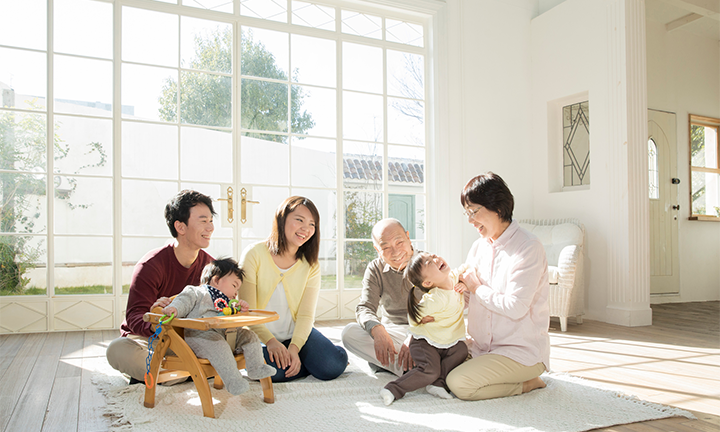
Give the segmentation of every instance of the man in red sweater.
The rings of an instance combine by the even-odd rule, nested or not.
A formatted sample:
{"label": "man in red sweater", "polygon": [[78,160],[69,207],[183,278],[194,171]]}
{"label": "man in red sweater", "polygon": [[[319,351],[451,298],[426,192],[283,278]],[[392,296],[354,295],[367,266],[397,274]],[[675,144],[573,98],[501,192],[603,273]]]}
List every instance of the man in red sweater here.
{"label": "man in red sweater", "polygon": [[183,190],[170,200],[165,209],[165,219],[172,235],[176,239],[174,243],[148,252],[136,265],[131,281],[125,319],[121,326],[121,337],[112,341],[106,351],[107,360],[112,367],[121,372],[130,376],[130,384],[143,382],[146,371],[146,359],[148,355],[147,341],[153,332],[150,323],[143,322],[143,315],[156,306],[165,307],[170,303],[169,297],[180,293],[186,285],[199,285],[202,269],[214,258],[201,249],[207,248],[214,229],[213,220],[214,212],[211,197],[192,190]]}

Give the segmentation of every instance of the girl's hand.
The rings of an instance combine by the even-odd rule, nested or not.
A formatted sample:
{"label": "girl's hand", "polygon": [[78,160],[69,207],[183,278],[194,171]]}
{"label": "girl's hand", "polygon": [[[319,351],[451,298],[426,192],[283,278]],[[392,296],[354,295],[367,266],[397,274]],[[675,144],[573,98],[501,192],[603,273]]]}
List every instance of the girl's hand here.
{"label": "girl's hand", "polygon": [[276,363],[281,369],[287,369],[291,364],[291,357],[289,352],[287,348],[275,338],[273,338],[266,343],[267,351],[268,349],[269,360]]}
{"label": "girl's hand", "polygon": [[169,307],[165,307],[162,309],[162,313],[165,315],[170,316],[174,313],[177,317],[177,310],[175,307],[167,306]]}
{"label": "girl's hand", "polygon": [[469,290],[463,281],[459,281],[454,287],[454,290],[457,292],[462,294],[463,293]]}
{"label": "girl's hand", "polygon": [[466,338],[465,341],[464,341],[468,348],[469,349],[471,348],[474,342],[474,341],[471,336],[467,335],[466,334]]}
{"label": "girl's hand", "polygon": [[301,362],[299,358],[299,350],[297,346],[293,344],[290,344],[288,351],[291,359],[289,367],[286,369],[285,374],[286,377],[292,377],[298,374],[301,368]]}
{"label": "girl's hand", "polygon": [[245,300],[239,299],[237,305],[241,312],[247,312],[249,309],[249,305]]}
{"label": "girl's hand", "polygon": [[435,321],[434,317],[431,315],[426,315],[428,316],[424,316],[420,321],[419,324],[424,324]]}
{"label": "girl's hand", "polygon": [[477,289],[482,283],[481,279],[477,274],[475,269],[471,268],[466,271],[460,276],[460,280],[457,284],[463,283],[465,286],[465,291],[467,291],[474,294]]}

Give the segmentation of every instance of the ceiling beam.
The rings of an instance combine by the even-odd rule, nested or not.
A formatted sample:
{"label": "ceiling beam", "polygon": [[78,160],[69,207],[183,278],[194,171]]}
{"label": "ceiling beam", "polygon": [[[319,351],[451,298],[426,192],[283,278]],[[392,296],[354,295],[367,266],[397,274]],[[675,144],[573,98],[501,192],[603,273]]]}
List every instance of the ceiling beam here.
{"label": "ceiling beam", "polygon": [[697,20],[703,17],[702,15],[694,13],[690,13],[690,14],[674,20],[665,24],[666,30],[669,32],[689,23]]}
{"label": "ceiling beam", "polygon": [[714,19],[715,20],[720,21],[720,0],[660,0],[663,2],[702,16]]}

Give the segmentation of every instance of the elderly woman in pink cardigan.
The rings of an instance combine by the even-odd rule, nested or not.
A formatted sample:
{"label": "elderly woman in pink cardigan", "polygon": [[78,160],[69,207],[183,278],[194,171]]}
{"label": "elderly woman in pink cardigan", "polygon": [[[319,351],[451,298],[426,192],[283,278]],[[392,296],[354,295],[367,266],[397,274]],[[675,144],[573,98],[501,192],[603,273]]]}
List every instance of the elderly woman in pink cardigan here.
{"label": "elderly woman in pink cardigan", "polygon": [[512,219],[514,203],[513,194],[499,175],[489,172],[471,179],[462,190],[461,199],[468,220],[476,229],[480,236],[471,247],[466,262],[471,268],[463,274],[458,290],[465,293],[468,310],[468,348],[472,357],[449,373],[446,384],[458,398],[466,400],[480,400],[521,394],[546,386],[539,376],[549,368],[549,309],[547,301],[549,289],[546,256],[541,242]]}

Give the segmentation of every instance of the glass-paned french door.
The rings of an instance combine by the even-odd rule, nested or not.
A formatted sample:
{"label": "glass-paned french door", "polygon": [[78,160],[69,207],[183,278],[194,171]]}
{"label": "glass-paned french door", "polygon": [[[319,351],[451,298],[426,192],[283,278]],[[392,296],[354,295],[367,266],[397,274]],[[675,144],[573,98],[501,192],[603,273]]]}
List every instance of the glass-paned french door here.
{"label": "glass-paned french door", "polygon": [[[289,195],[303,195],[314,201],[320,212],[322,290],[317,313],[318,319],[352,317],[366,263],[377,255],[370,240],[370,228],[380,217],[396,217],[404,224],[418,247],[425,247],[427,124],[428,20],[418,15],[339,1],[312,2],[247,0],[198,2],[183,0],[29,0],[0,2],[0,16],[13,17],[0,27],[0,204],[0,333],[118,327],[122,319],[133,266],[146,252],[172,241],[162,213],[167,200],[181,189],[193,188],[217,199],[215,229],[208,252],[214,256],[239,256],[245,247],[268,236],[276,206]],[[228,193],[233,195],[233,218],[229,213]],[[244,218],[240,215],[242,198],[246,199]]]}

